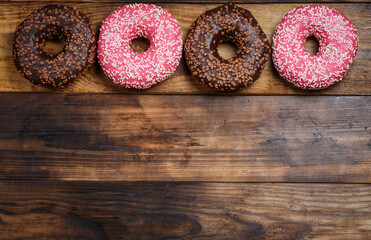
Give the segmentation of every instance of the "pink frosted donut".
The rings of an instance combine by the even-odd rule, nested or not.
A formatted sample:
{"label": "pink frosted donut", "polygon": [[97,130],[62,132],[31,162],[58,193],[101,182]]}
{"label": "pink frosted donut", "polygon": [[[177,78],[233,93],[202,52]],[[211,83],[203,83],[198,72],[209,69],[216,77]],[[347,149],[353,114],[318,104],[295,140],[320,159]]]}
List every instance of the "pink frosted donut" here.
{"label": "pink frosted donut", "polygon": [[[341,80],[349,68],[357,53],[358,43],[358,37],[355,28],[348,18],[339,13],[335,10],[323,5],[305,5],[292,10],[286,14],[277,27],[273,39],[273,53],[272,51],[273,62],[280,75],[296,86],[305,89],[316,90],[325,88]],[[310,55],[305,48],[305,40],[310,36],[314,36],[319,42],[319,52],[314,56]]]}
{"label": "pink frosted donut", "polygon": [[[98,45],[98,59],[101,66],[106,75],[111,78],[114,82],[128,88],[144,89],[164,80],[170,76],[176,69],[180,61],[182,48],[182,38],[180,28],[176,19],[169,13],[158,6],[145,4],[130,4],[113,11],[103,22],[100,31]],[[136,53],[131,49],[130,44],[132,40],[139,37],[143,37],[149,39],[150,45],[146,52],[140,53]]]}

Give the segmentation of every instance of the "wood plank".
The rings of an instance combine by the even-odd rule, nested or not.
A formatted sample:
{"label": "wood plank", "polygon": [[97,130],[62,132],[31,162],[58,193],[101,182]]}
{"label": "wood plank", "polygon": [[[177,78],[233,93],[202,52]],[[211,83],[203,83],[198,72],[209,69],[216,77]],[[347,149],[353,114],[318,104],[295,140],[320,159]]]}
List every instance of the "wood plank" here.
{"label": "wood plank", "polygon": [[203,183],[143,183],[81,182],[17,181],[10,182],[0,181],[0,240],[29,239],[176,239],[297,239],[368,239],[371,235],[371,185],[313,184],[289,184]]}
{"label": "wood plank", "polygon": [[0,179],[45,179],[121,181],[202,181],[245,182],[342,182],[371,183],[371,96],[360,97],[248,96],[168,96],[91,94],[83,95],[41,94],[2,94],[0,96],[0,160]]}
{"label": "wood plank", "polygon": [[[167,80],[150,89],[141,91],[133,90],[128,90],[116,85],[104,75],[97,63],[74,83],[63,90],[56,90],[35,86],[24,78],[17,72],[12,60],[12,43],[16,25],[25,19],[27,15],[46,4],[41,2],[27,3],[2,2],[0,11],[0,92],[37,92],[70,93],[121,93],[144,94],[217,94],[214,90],[207,88],[196,82],[189,72],[183,60],[176,72]],[[359,33],[359,53],[353,65],[343,81],[323,91],[306,91],[295,88],[279,77],[272,64],[270,58],[261,77],[252,85],[234,94],[239,95],[284,95],[288,94],[317,95],[371,95],[371,15],[371,4],[328,4],[351,19]],[[240,6],[250,10],[258,20],[266,34],[271,39],[274,29],[286,12],[301,4],[241,4]],[[193,21],[204,11],[215,7],[219,4],[159,4],[170,12],[179,20],[184,39]],[[90,3],[70,3],[91,18],[96,28],[98,30],[102,20],[113,10],[123,5],[123,3],[104,3],[98,2]]]}

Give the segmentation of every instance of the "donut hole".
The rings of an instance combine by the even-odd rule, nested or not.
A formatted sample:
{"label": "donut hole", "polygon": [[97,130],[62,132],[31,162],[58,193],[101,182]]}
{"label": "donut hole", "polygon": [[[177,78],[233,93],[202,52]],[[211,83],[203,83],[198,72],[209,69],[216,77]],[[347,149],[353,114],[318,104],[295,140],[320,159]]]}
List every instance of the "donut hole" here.
{"label": "donut hole", "polygon": [[138,37],[140,38],[136,38],[131,41],[130,46],[133,51],[137,53],[142,53],[146,51],[147,51],[150,46],[150,40],[144,37]]}
{"label": "donut hole", "polygon": [[236,56],[237,48],[233,43],[229,42],[220,42],[217,47],[217,51],[220,57],[224,59],[224,60],[228,60],[235,57]]}
{"label": "donut hole", "polygon": [[315,36],[310,36],[306,39],[305,44],[305,48],[308,53],[313,56],[314,56],[318,53],[319,49],[319,42]]}
{"label": "donut hole", "polygon": [[66,44],[64,37],[59,37],[55,36],[47,40],[44,46],[43,51],[49,55],[56,55],[63,51],[64,48]]}

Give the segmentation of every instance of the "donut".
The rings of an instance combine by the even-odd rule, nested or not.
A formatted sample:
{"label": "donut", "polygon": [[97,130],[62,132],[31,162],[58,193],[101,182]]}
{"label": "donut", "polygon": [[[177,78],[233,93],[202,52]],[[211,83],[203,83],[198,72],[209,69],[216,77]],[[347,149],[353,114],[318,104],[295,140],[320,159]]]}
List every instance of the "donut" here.
{"label": "donut", "polygon": [[[184,46],[186,63],[192,74],[198,81],[207,86],[220,91],[234,91],[246,86],[258,79],[268,58],[270,47],[267,37],[252,14],[247,10],[239,7],[233,4],[227,4],[205,12],[201,14],[193,24],[186,38]],[[218,53],[217,48],[219,44],[227,41],[236,47],[236,56],[227,60],[223,59]]]}
{"label": "donut", "polygon": [[[16,29],[13,47],[13,57],[16,68],[20,71],[22,75],[36,85],[41,85],[51,87],[63,87],[72,82],[94,62],[96,51],[96,36],[90,20],[83,14],[74,8],[61,5],[47,5],[29,15]],[[46,42],[54,38],[65,39],[65,45],[62,51],[57,54],[46,53],[44,49]]]}
{"label": "donut", "polygon": [[[127,88],[145,89],[168,78],[176,69],[180,61],[182,53],[182,37],[179,25],[177,21],[171,14],[160,7],[148,4],[129,4],[114,11],[103,21],[99,36],[98,45],[98,60],[105,74],[112,79],[114,83],[121,85]],[[130,46],[131,41],[137,38],[147,38],[150,42],[150,46],[145,52],[139,53],[133,51]]]}
{"label": "donut", "polygon": [[[272,56],[274,65],[281,76],[298,87],[303,89],[314,90],[324,89],[341,80],[346,73],[357,54],[358,42],[358,36],[355,28],[348,18],[333,9],[323,5],[305,5],[294,9],[286,14],[276,28],[273,39],[273,51]],[[306,51],[305,46],[305,41],[309,36],[313,36],[319,41],[319,50],[317,54],[313,56]]]}

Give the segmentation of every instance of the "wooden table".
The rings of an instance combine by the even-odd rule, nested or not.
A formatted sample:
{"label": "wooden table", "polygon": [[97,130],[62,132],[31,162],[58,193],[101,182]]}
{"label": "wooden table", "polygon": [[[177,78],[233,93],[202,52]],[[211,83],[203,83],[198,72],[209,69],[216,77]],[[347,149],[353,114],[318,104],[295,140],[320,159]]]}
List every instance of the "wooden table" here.
{"label": "wooden table", "polygon": [[[323,1],[349,18],[359,31],[359,53],[350,70],[341,82],[323,91],[304,91],[293,87],[280,77],[269,60],[261,77],[249,87],[231,94],[220,94],[197,83],[187,69],[183,59],[173,77],[145,91],[127,90],[114,84],[105,76],[97,63],[74,83],[61,91],[35,86],[18,73],[12,61],[12,44],[15,28],[26,16],[47,3],[34,0],[0,0],[0,133],[0,239],[271,239],[371,239],[371,3],[366,0]],[[308,1],[300,0],[254,0],[249,3],[236,3],[252,12],[271,41],[275,27],[286,12]],[[219,1],[183,0],[157,3],[173,14],[179,21],[184,39],[192,22],[204,11],[220,5]],[[70,0],[68,5],[75,6],[92,19],[97,32],[103,19],[113,10],[125,4],[122,0]]]}

